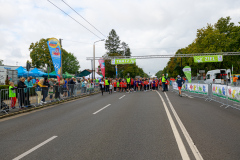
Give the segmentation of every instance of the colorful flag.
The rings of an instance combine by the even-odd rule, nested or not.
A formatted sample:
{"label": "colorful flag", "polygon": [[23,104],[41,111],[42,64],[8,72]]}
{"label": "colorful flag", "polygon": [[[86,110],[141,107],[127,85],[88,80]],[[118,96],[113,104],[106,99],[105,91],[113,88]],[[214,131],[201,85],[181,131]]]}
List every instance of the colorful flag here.
{"label": "colorful flag", "polygon": [[183,69],[183,71],[185,75],[188,80],[189,83],[191,83],[191,68],[189,66],[185,66]]}
{"label": "colorful flag", "polygon": [[59,82],[60,80],[60,76],[62,67],[61,60],[61,47],[59,42],[58,39],[54,38],[50,38],[47,42],[49,50],[52,60],[54,67],[58,80]]}
{"label": "colorful flag", "polygon": [[103,77],[105,77],[105,63],[103,59],[100,59],[99,62],[101,70]]}

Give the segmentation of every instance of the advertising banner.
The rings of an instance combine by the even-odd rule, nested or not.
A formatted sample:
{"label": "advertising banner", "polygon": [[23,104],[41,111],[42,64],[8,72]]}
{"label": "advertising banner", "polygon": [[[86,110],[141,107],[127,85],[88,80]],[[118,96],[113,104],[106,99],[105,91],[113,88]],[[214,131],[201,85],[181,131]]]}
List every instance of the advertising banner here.
{"label": "advertising banner", "polygon": [[191,83],[191,68],[189,66],[185,66],[183,69],[183,71],[189,83]]}
{"label": "advertising banner", "polygon": [[100,58],[99,63],[103,77],[105,77],[105,63],[103,59],[101,59]]}
{"label": "advertising banner", "polygon": [[209,56],[194,56],[194,62],[197,63],[213,62],[222,62],[223,60],[223,55],[213,55]]}
{"label": "advertising banner", "polygon": [[47,42],[49,50],[52,60],[54,67],[58,80],[59,82],[60,80],[60,76],[62,67],[61,60],[61,47],[59,42],[58,39],[54,38],[50,38]]}
{"label": "advertising banner", "polygon": [[132,64],[136,63],[136,59],[130,58],[126,59],[112,59],[111,62],[112,65],[125,64]]}
{"label": "advertising banner", "polygon": [[[185,83],[182,85],[182,89],[180,90],[185,91],[201,94],[208,94],[208,84],[204,84],[192,83]],[[173,89],[178,90],[177,84],[175,81],[173,84]]]}

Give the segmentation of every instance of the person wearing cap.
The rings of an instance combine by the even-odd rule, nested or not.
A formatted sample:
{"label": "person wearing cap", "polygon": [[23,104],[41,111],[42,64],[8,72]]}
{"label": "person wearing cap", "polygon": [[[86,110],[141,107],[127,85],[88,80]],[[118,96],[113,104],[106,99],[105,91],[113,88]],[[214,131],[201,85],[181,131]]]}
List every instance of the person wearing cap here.
{"label": "person wearing cap", "polygon": [[179,94],[180,97],[182,97],[181,91],[182,85],[185,81],[179,76],[181,75],[178,75],[177,78],[176,82],[178,86]]}

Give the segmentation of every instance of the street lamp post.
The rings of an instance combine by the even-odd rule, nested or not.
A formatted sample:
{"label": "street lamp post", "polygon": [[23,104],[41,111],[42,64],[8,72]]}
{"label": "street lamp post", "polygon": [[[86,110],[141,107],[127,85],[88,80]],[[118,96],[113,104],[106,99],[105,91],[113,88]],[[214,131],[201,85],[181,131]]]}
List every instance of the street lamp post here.
{"label": "street lamp post", "polygon": [[104,39],[94,42],[93,47],[93,70],[91,71],[93,71],[92,75],[92,79],[95,79],[95,43],[100,42],[98,41],[103,41],[106,39]]}

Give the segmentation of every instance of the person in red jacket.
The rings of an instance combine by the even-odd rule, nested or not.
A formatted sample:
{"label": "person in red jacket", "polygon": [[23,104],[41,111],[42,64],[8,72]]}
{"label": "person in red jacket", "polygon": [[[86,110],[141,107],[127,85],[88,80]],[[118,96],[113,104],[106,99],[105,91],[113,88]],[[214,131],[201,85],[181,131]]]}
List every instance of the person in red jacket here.
{"label": "person in red jacket", "polygon": [[116,93],[117,83],[115,80],[113,83],[114,89],[114,93],[115,91]]}
{"label": "person in red jacket", "polygon": [[120,83],[119,91],[122,92],[123,90],[123,86],[124,82],[122,80]]}
{"label": "person in red jacket", "polygon": [[167,79],[165,84],[166,90],[167,91],[168,91],[168,87],[170,83],[168,79]]}
{"label": "person in red jacket", "polygon": [[131,89],[129,89],[133,91],[134,85],[134,80],[135,79],[131,78]]}
{"label": "person in red jacket", "polygon": [[127,91],[127,82],[125,80],[123,84],[124,86],[124,91]]}
{"label": "person in red jacket", "polygon": [[149,80],[145,80],[144,83],[144,92],[146,92],[147,91],[148,81]]}

